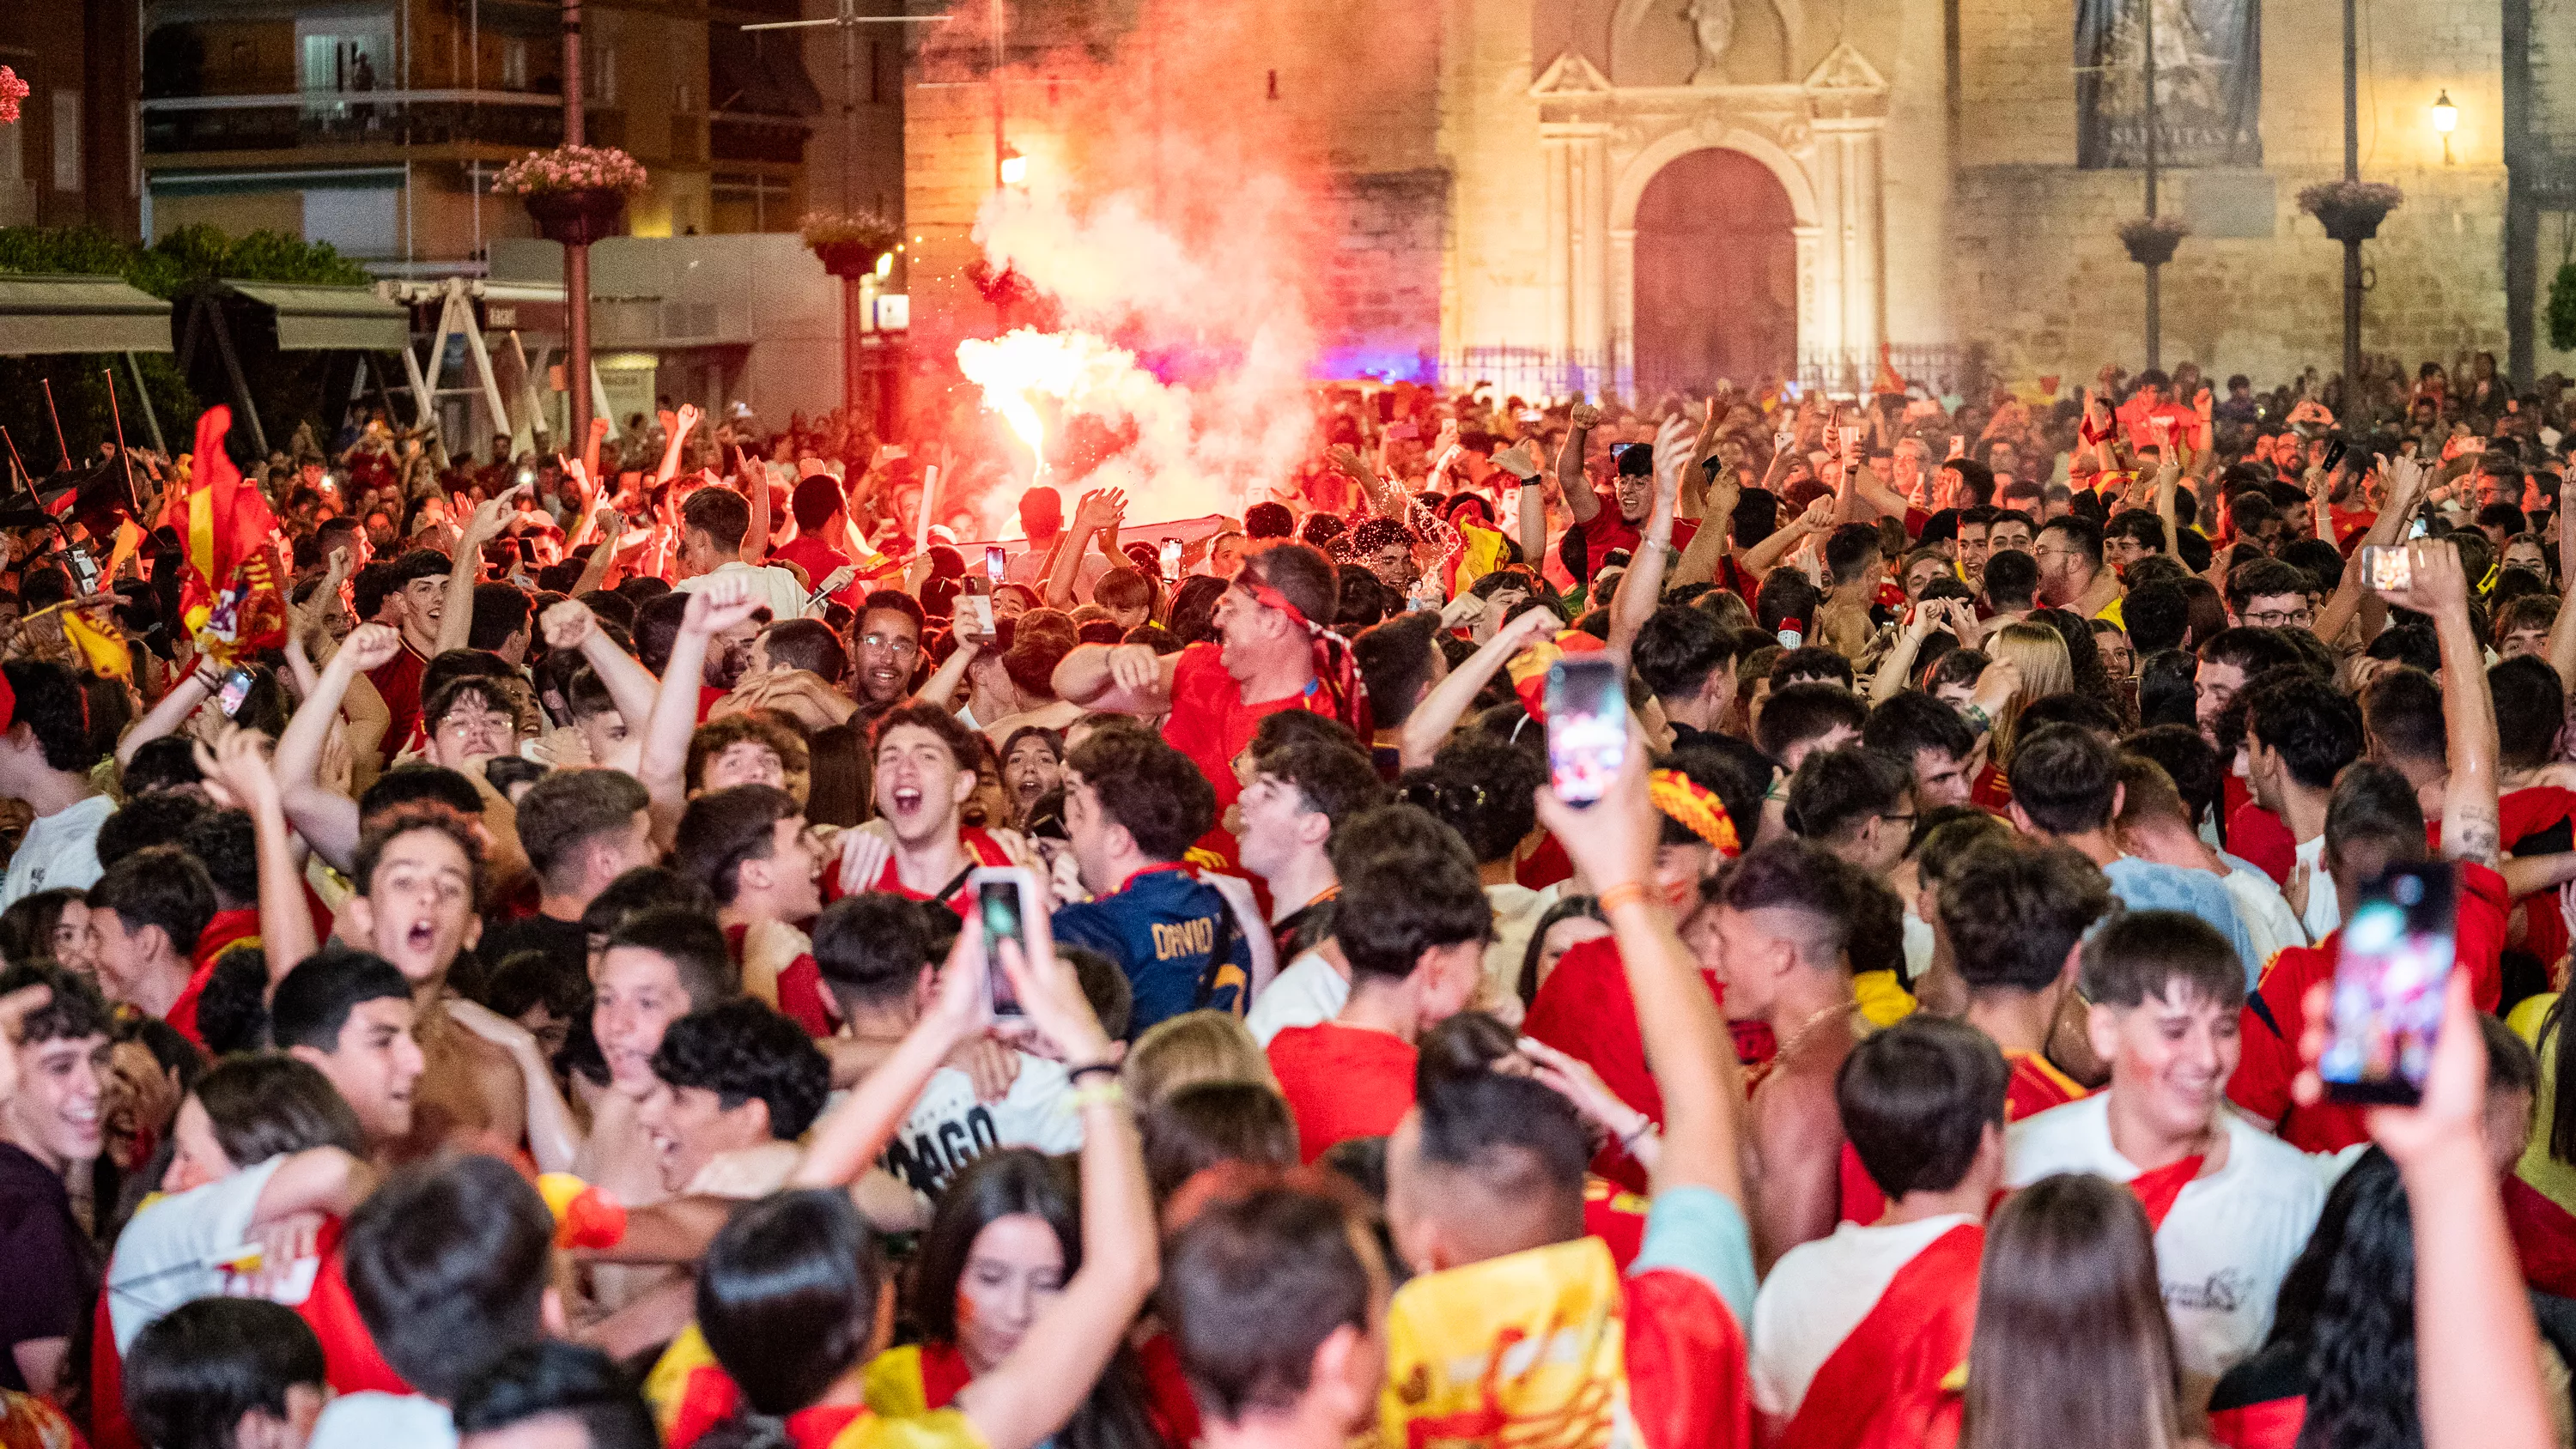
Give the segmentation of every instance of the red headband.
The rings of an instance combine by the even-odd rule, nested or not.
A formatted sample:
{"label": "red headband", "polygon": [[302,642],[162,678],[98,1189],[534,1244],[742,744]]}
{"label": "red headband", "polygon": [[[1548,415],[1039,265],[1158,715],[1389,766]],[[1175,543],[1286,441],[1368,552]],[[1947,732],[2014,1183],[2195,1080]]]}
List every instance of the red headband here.
{"label": "red headband", "polygon": [[1332,714],[1353,729],[1364,745],[1373,738],[1374,730],[1366,690],[1347,640],[1316,623],[1274,587],[1244,575],[1237,580],[1261,606],[1280,611],[1309,634],[1316,679],[1331,691],[1334,707]]}

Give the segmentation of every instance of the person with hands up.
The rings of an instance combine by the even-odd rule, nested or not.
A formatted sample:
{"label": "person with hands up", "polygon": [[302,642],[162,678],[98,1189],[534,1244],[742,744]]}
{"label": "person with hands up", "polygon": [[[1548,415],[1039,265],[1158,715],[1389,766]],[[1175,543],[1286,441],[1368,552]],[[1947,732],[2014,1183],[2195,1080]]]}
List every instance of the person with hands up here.
{"label": "person with hands up", "polygon": [[691,592],[646,723],[636,772],[653,799],[656,844],[667,844],[685,800],[685,776],[689,742],[703,712],[726,692],[703,683],[706,659],[712,642],[719,636],[748,629],[764,604],[747,577],[710,576],[703,587]]}
{"label": "person with hands up", "polygon": [[515,518],[515,499],[533,493],[534,482],[518,483],[477,504],[469,516],[452,551],[452,563],[445,592],[448,607],[442,610],[432,656],[467,647],[473,625],[472,595],[483,565],[482,548],[502,534]]}

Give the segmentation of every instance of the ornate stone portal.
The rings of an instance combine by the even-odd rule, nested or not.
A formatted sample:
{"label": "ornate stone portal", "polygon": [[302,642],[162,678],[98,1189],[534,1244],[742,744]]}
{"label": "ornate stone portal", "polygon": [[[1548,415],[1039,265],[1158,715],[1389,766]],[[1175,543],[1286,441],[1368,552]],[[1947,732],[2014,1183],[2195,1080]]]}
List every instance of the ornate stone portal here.
{"label": "ornate stone portal", "polygon": [[[1882,152],[1889,83],[1848,41],[1836,44],[1802,81],[1753,83],[1719,79],[1745,40],[1737,7],[1768,11],[1771,0],[1689,0],[1688,19],[1699,53],[1688,84],[1616,85],[1580,53],[1558,55],[1530,89],[1538,105],[1547,195],[1547,310],[1553,347],[1568,358],[1593,359],[1615,373],[1622,394],[1635,377],[1637,212],[1640,199],[1657,173],[1682,155],[1710,147],[1737,151],[1758,161],[1776,177],[1789,199],[1796,260],[1797,359],[1806,370],[1839,374],[1874,357],[1886,332]],[[1785,48],[1796,54],[1795,11],[1782,7],[1791,22]]]}

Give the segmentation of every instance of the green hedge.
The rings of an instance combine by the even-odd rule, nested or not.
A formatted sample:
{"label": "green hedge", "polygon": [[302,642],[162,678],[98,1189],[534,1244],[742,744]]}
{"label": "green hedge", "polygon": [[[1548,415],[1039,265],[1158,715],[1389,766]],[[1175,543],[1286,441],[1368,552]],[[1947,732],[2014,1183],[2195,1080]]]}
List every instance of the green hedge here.
{"label": "green hedge", "polygon": [[[115,275],[150,295],[169,300],[191,285],[220,279],[315,284],[366,285],[372,278],[332,247],[262,230],[237,239],[203,224],[178,229],[149,247],[94,229],[0,228],[0,273]],[[114,436],[106,372],[113,365],[127,439],[148,445],[151,437],[121,359],[112,355],[57,354],[0,358],[0,420],[28,468],[41,476],[55,468],[60,457],[41,384],[50,379],[64,434],[76,459]],[[321,426],[325,358],[311,353],[245,357],[245,371],[272,449],[283,449],[300,422]],[[174,452],[189,448],[197,417],[210,402],[227,399],[227,391],[209,380],[213,349],[201,346],[198,377],[211,389],[202,399],[180,373],[171,354],[141,354],[139,360],[167,441]],[[248,428],[237,422],[234,452],[247,455]]]}

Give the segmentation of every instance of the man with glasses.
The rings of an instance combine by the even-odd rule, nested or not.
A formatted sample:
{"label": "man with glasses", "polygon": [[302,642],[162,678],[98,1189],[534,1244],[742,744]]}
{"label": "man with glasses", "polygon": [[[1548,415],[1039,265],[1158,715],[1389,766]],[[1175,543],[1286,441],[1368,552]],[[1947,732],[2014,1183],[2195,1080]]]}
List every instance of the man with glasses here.
{"label": "man with glasses", "polygon": [[2256,628],[2307,628],[2314,616],[2310,600],[2313,583],[2308,572],[2280,560],[2267,558],[2240,564],[2229,576],[2224,594],[2235,623]]}
{"label": "man with glasses", "polygon": [[924,616],[919,604],[909,595],[894,589],[877,589],[865,596],[853,629],[851,656],[855,665],[853,683],[861,717],[870,722],[908,697],[920,660]]}
{"label": "man with glasses", "polygon": [[2068,609],[2084,619],[2105,619],[2123,627],[2119,578],[2105,566],[2103,534],[2099,525],[2082,515],[2070,514],[2052,520],[2040,531],[2032,552],[2040,568],[2039,596],[2048,606]]}

